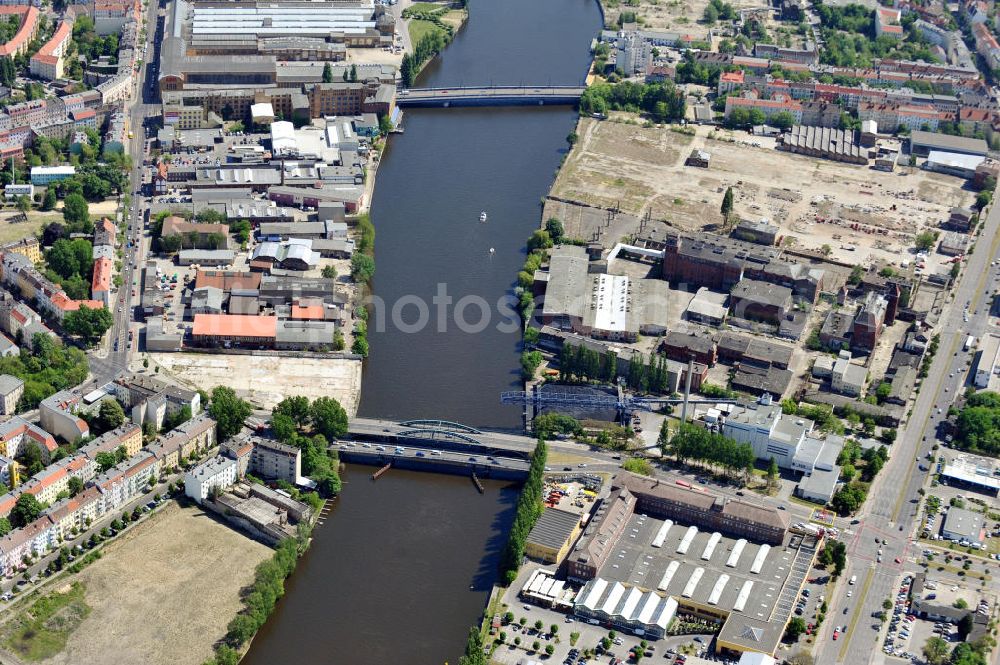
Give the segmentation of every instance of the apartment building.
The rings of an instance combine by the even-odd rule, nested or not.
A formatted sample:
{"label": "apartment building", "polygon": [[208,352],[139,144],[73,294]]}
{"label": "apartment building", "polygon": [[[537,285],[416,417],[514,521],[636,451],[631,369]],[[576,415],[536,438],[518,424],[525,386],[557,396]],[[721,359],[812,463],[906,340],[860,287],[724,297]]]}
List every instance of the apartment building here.
{"label": "apartment building", "polygon": [[161,438],[146,448],[157,457],[163,468],[175,468],[179,466],[181,458],[186,458],[199,450],[208,450],[216,445],[216,421],[205,414],[201,414],[177,427]]}
{"label": "apartment building", "polygon": [[39,405],[40,425],[53,435],[68,442],[72,442],[89,435],[89,427],[85,421],[78,417],[76,413],[81,404],[81,396],[70,391],[60,391],[44,399]]}
{"label": "apartment building", "polygon": [[275,441],[264,439],[256,439],[253,443],[249,469],[252,474],[264,479],[284,480],[294,485],[298,484],[302,481],[301,468],[301,450]]}
{"label": "apartment building", "polygon": [[0,376],[0,414],[5,415],[13,415],[16,411],[17,406],[24,391],[24,381],[14,376],[5,374]]}
{"label": "apartment building", "polygon": [[118,427],[103,434],[79,448],[79,452],[94,461],[99,453],[115,452],[119,447],[124,447],[128,458],[137,454],[142,446],[142,429],[137,425],[128,421]]}
{"label": "apartment building", "polygon": [[238,465],[235,459],[219,455],[204,462],[185,474],[185,494],[200,504],[212,495],[213,490],[221,491],[235,484],[238,478]]}
{"label": "apartment building", "polygon": [[43,462],[47,463],[51,455],[58,447],[54,438],[49,432],[18,416],[14,417],[0,424],[0,449],[6,457],[15,458],[24,455],[28,447],[33,447],[38,451]]}
{"label": "apartment building", "polygon": [[64,58],[72,37],[72,21],[62,20],[50,39],[30,58],[30,70],[33,75],[46,80],[55,80],[63,77],[64,65]]}
{"label": "apartment building", "polygon": [[0,57],[9,58],[26,53],[31,42],[38,33],[39,27],[40,12],[38,7],[22,5],[0,7],[0,15],[7,15],[16,14],[21,16],[21,22],[19,28],[12,39],[0,46]]}

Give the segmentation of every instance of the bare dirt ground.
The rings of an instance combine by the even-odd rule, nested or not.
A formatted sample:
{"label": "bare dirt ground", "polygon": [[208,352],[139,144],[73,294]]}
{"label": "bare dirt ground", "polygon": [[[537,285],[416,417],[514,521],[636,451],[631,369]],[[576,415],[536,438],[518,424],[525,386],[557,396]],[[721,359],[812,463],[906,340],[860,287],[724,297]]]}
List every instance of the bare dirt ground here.
{"label": "bare dirt ground", "polygon": [[[607,26],[611,27],[617,24],[618,17],[623,12],[635,12],[638,20],[643,28],[655,30],[667,30],[676,31],[702,38],[707,37],[710,26],[701,22],[708,0],[640,0],[631,2],[627,5],[616,0],[604,0],[602,3]],[[733,0],[730,4],[738,11],[742,9],[766,7],[767,4],[758,0]]]}
{"label": "bare dirt ground", "polygon": [[270,409],[288,395],[303,395],[312,399],[322,396],[335,397],[350,415],[355,415],[360,397],[362,362],[357,360],[308,357],[304,358],[214,354],[168,353],[154,353],[149,355],[152,366],[159,365],[183,384],[208,391],[218,385],[229,386],[242,396],[262,408]]}
{"label": "bare dirt ground", "polygon": [[[579,140],[557,176],[550,195],[600,208],[619,208],[624,214],[665,220],[680,228],[719,230],[721,201],[727,187],[734,187],[736,214],[747,219],[766,219],[781,226],[786,244],[817,251],[827,245],[831,258],[853,264],[896,263],[914,258],[906,252],[921,229],[936,229],[953,206],[970,206],[975,196],[958,178],[900,166],[894,174],[775,150],[765,140],[742,133],[697,126],[693,136],[665,127],[649,127],[625,122],[630,116],[618,113],[611,121],[581,119],[577,130]],[[694,148],[711,153],[710,169],[685,166],[683,162]],[[944,265],[945,257],[930,255],[925,271],[934,272]]]}
{"label": "bare dirt ground", "polygon": [[160,665],[199,664],[211,656],[213,643],[225,634],[227,624],[242,606],[238,591],[252,580],[255,566],[271,556],[273,550],[210,518],[197,507],[182,508],[171,502],[151,519],[135,527],[104,549],[104,556],[76,576],[86,589],[85,599],[92,612],[70,636],[64,652],[43,662],[47,665]]}

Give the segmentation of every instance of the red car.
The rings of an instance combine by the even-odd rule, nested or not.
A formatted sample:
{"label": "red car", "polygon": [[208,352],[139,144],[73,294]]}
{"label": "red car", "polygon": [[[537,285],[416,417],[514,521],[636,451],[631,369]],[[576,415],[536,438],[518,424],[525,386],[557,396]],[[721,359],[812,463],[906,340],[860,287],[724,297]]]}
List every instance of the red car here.
{"label": "red car", "polygon": [[833,634],[832,638],[835,642],[838,638],[839,634],[840,634],[838,630],[835,630]]}

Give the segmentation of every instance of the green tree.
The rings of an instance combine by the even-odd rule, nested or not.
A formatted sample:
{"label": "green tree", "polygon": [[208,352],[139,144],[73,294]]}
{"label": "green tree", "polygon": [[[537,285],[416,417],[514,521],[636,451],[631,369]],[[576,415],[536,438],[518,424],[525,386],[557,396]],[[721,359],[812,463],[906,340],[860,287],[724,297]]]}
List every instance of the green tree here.
{"label": "green tree", "polygon": [[224,386],[217,386],[212,390],[211,401],[208,411],[210,416],[216,420],[218,437],[219,441],[224,441],[240,431],[246,418],[252,413],[251,405],[246,401],[238,397],[231,388]]}
{"label": "green tree", "polygon": [[459,665],[487,665],[488,662],[483,651],[483,644],[482,637],[478,628],[474,627],[470,627],[464,654],[459,658]]}
{"label": "green tree", "polygon": [[991,203],[992,197],[992,192],[984,190],[979,192],[976,197],[975,202],[975,208],[980,211],[984,208]]}
{"label": "green tree", "polygon": [[728,223],[730,217],[733,212],[734,204],[734,195],[731,187],[727,187],[720,209],[724,222]]}
{"label": "green tree", "polygon": [[915,247],[920,250],[927,251],[933,247],[936,241],[936,234],[931,231],[924,231],[917,235],[915,239]]}
{"label": "green tree", "polygon": [[10,513],[9,518],[11,525],[16,528],[20,528],[25,526],[36,520],[46,506],[32,494],[25,492],[20,495]]}
{"label": "green tree", "polygon": [[777,463],[774,457],[770,457],[767,473],[767,482],[768,486],[773,487],[777,485],[780,474],[780,471]]}
{"label": "green tree", "polygon": [[82,305],[76,310],[70,312],[64,316],[62,326],[65,332],[71,335],[79,337],[87,344],[92,345],[99,341],[111,327],[113,323],[113,318],[109,310],[103,307],[90,309],[87,305]]}
{"label": "green tree", "polygon": [[93,228],[89,215],[89,207],[87,202],[81,194],[74,193],[66,196],[64,200],[63,211],[63,217],[68,226],[75,231],[87,233],[91,232]]}
{"label": "green tree", "polygon": [[319,397],[311,404],[311,418],[315,429],[329,440],[341,438],[346,435],[348,428],[348,418],[346,412],[337,400],[331,397]]}
{"label": "green tree", "polygon": [[537,250],[542,250],[551,248],[554,243],[547,230],[536,230],[529,239],[527,243],[527,248],[529,252]]}
{"label": "green tree", "polygon": [[333,83],[333,73],[331,65],[328,61],[324,65],[322,76],[322,83]]}
{"label": "green tree", "polygon": [[43,197],[41,208],[44,211],[49,211],[54,210],[57,204],[57,196],[54,187],[46,187],[46,191]]}
{"label": "green tree", "polygon": [[68,490],[71,497],[73,497],[80,493],[83,490],[84,486],[82,479],[77,476],[71,476],[68,481]]}
{"label": "green tree", "polygon": [[986,660],[984,655],[976,650],[972,645],[966,642],[962,642],[957,644],[951,654],[949,661],[950,665],[986,665]]}
{"label": "green tree", "polygon": [[554,243],[559,243],[563,240],[564,234],[564,227],[561,221],[558,218],[552,217],[545,221],[545,231],[547,232]]}
{"label": "green tree", "polygon": [[772,115],[768,120],[768,124],[776,128],[786,131],[790,129],[794,124],[794,118],[790,112],[782,111]]}
{"label": "green tree", "polygon": [[374,275],[375,269],[374,259],[367,254],[356,252],[351,256],[351,274],[354,281],[360,283],[368,283]]}
{"label": "green tree", "polygon": [[12,528],[13,528],[8,518],[2,517],[0,520],[0,537],[4,536],[11,532]]}
{"label": "green tree", "polygon": [[524,351],[521,355],[521,371],[522,377],[526,380],[533,377],[537,369],[543,361],[543,357],[540,351]]}
{"label": "green tree", "polygon": [[303,427],[309,423],[311,415],[310,410],[310,403],[308,398],[304,396],[290,396],[285,398],[273,408],[272,415],[284,414],[293,420],[296,426]]}
{"label": "green tree", "polygon": [[367,357],[369,353],[369,347],[367,339],[364,337],[356,337],[352,345],[352,353],[363,357]]}
{"label": "green tree", "polygon": [[97,421],[102,431],[107,431],[115,428],[119,426],[124,422],[126,417],[122,407],[114,398],[109,398],[102,401],[100,405],[98,414]]}
{"label": "green tree", "polygon": [[805,632],[807,627],[805,621],[799,617],[793,617],[786,626],[785,635],[785,639],[789,642],[794,642],[798,640],[799,636]]}
{"label": "green tree", "polygon": [[16,207],[20,213],[27,213],[31,208],[31,200],[27,195],[22,195],[17,197],[16,202]]}
{"label": "green tree", "polygon": [[337,276],[337,271],[335,265],[328,265],[324,266],[321,272],[323,278],[330,279],[335,279]]}

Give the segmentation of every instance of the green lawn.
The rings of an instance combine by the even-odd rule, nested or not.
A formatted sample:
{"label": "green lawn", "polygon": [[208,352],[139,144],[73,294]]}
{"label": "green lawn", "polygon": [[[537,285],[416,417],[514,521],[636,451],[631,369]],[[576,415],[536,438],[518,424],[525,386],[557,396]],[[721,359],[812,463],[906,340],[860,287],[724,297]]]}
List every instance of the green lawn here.
{"label": "green lawn", "polygon": [[447,4],[443,4],[427,2],[415,2],[407,8],[412,12],[421,13],[440,11],[445,11],[449,8]]}
{"label": "green lawn", "polygon": [[417,19],[409,20],[408,27],[410,38],[412,44],[418,44],[424,36],[433,32],[442,32],[440,28],[431,22]]}
{"label": "green lawn", "polygon": [[84,602],[84,586],[79,583],[74,583],[64,593],[54,592],[39,598],[14,621],[6,640],[7,646],[20,657],[29,661],[41,661],[56,655],[64,649],[69,636],[82,622],[90,612],[90,607]]}

